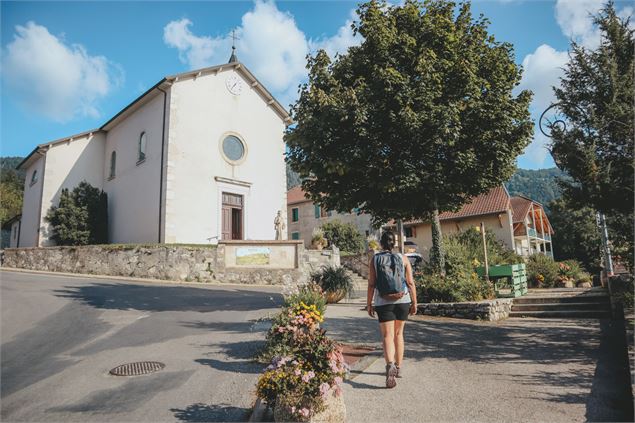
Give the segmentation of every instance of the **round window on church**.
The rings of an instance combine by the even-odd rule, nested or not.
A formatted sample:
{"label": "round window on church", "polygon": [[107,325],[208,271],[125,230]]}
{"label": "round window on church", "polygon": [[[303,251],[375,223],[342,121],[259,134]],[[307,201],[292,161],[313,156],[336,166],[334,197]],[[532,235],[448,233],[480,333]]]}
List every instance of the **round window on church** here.
{"label": "round window on church", "polygon": [[229,161],[236,162],[240,161],[244,157],[245,153],[245,147],[242,141],[236,136],[232,135],[228,135],[223,139],[222,146],[222,150],[224,154]]}

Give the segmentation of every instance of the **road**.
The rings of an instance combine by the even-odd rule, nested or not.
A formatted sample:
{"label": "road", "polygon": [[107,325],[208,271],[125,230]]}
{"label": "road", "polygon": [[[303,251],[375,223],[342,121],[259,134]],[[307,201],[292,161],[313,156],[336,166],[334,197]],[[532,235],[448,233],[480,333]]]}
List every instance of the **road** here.
{"label": "road", "polygon": [[[250,360],[264,338],[263,325],[255,324],[256,319],[275,312],[282,300],[279,287],[173,284],[165,283],[147,284],[134,282],[2,271],[0,277],[1,332],[1,421],[153,421],[239,421],[244,419],[253,402],[255,382],[263,367]],[[119,365],[138,361],[159,361],[166,365],[162,371],[149,375],[133,377],[110,376],[109,370]]]}

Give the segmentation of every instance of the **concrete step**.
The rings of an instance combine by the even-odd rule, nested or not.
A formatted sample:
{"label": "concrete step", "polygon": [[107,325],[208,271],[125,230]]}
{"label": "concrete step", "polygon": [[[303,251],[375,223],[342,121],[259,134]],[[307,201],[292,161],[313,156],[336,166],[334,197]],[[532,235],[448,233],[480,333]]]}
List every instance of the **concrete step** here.
{"label": "concrete step", "polygon": [[512,312],[539,311],[556,311],[579,310],[589,310],[597,311],[595,310],[610,312],[610,306],[608,303],[592,302],[574,302],[568,303],[548,303],[526,304],[518,304],[514,303],[512,307]]}
{"label": "concrete step", "polygon": [[531,296],[531,295],[520,297],[514,299],[514,304],[531,304],[554,303],[596,303],[609,304],[609,297],[605,294],[584,294],[586,295],[570,296],[556,296],[552,295],[546,296]]}
{"label": "concrete step", "polygon": [[511,311],[509,317],[523,317],[546,318],[610,318],[611,316],[610,312],[597,310],[581,310],[573,309],[575,310],[557,311]]}
{"label": "concrete step", "polygon": [[602,287],[594,287],[590,288],[531,288],[528,290],[530,295],[535,293],[539,294],[552,293],[573,293],[577,294],[582,293],[586,293],[607,292],[606,288]]}

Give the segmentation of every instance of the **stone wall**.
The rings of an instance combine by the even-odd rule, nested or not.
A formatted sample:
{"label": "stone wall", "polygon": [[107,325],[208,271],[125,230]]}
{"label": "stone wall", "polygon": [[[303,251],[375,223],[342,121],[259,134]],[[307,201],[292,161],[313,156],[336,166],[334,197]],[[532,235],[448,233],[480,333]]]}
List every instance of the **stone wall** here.
{"label": "stone wall", "polygon": [[501,320],[508,317],[513,304],[513,299],[496,299],[494,300],[487,300],[476,302],[438,303],[426,303],[418,305],[418,314],[480,320],[493,321]]}
{"label": "stone wall", "polygon": [[217,246],[152,245],[114,245],[71,247],[53,247],[8,249],[4,250],[3,267],[45,271],[115,276],[197,282],[213,282],[257,284],[280,284],[289,285],[306,283],[311,272],[327,264],[340,265],[339,250],[314,251],[305,250],[301,242],[293,241],[241,242],[243,246],[269,246],[273,249],[283,249],[293,251],[292,266],[287,263],[278,265],[274,259],[270,264],[257,267],[241,265],[226,266],[226,252],[235,242],[222,242]]}

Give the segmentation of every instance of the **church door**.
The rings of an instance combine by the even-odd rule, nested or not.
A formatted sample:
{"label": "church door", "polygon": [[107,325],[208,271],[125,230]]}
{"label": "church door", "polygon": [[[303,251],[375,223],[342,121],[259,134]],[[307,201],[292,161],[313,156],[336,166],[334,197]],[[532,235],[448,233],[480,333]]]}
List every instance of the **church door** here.
{"label": "church door", "polygon": [[221,235],[223,240],[239,240],[243,239],[243,197],[240,195],[222,192],[222,231]]}

